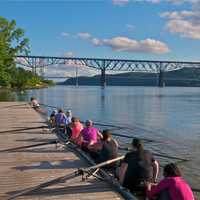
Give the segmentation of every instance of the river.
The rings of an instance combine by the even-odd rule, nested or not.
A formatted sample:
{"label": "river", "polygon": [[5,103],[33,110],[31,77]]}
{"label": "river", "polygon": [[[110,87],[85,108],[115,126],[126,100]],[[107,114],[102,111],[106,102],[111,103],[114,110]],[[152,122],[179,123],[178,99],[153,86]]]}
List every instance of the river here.
{"label": "river", "polygon": [[[200,189],[200,125],[199,121],[200,117],[200,88],[196,87],[167,87],[163,88],[151,87],[121,87],[117,86],[111,87],[106,87],[104,90],[99,87],[93,86],[82,86],[78,87],[70,86],[55,86],[55,87],[33,90],[29,90],[25,92],[5,93],[0,95],[0,100],[28,100],[32,96],[36,97],[41,103],[53,106],[57,106],[65,109],[71,109],[74,116],[78,116],[81,120],[90,119],[98,122],[128,127],[128,130],[115,130],[116,133],[131,135],[156,140],[152,142],[145,143],[146,148],[150,149],[155,152],[183,158],[191,160],[188,162],[183,162],[179,164],[183,172],[184,178],[195,188]],[[175,160],[156,157],[160,162],[161,166],[169,162],[174,162]],[[130,139],[122,138],[117,138],[121,143],[131,143]],[[50,112],[49,107],[47,112]]]}

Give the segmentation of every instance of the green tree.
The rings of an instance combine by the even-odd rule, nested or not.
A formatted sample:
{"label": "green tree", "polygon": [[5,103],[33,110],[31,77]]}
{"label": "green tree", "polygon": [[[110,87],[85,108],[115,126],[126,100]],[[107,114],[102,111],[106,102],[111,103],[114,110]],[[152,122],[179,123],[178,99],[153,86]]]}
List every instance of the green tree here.
{"label": "green tree", "polygon": [[15,67],[14,56],[15,56],[19,53],[23,53],[27,54],[29,49],[28,46],[28,39],[24,37],[24,32],[21,28],[17,28],[15,20],[8,21],[8,20],[0,16],[0,85],[6,86],[10,86],[13,79],[15,75],[16,74],[12,73],[16,66]]}

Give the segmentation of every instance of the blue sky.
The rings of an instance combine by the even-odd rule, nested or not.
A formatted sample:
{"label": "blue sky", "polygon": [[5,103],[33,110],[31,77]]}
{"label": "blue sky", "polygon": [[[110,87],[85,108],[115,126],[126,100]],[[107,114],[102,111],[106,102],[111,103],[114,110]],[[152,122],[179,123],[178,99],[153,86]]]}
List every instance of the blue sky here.
{"label": "blue sky", "polygon": [[30,39],[31,53],[33,55],[67,56],[86,57],[115,58],[140,59],[173,60],[199,60],[200,44],[200,5],[199,0],[130,0],[74,1],[18,1],[0,0],[0,15],[10,20],[15,19],[18,26],[25,30],[25,35]]}

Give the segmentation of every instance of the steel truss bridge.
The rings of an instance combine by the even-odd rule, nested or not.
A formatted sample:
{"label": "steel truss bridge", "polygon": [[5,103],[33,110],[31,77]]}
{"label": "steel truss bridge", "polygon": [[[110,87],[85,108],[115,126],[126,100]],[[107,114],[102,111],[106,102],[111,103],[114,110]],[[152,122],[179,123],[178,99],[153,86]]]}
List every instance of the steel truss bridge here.
{"label": "steel truss bridge", "polygon": [[162,87],[164,84],[164,73],[171,71],[179,70],[183,68],[200,68],[200,62],[196,62],[174,61],[168,61],[146,60],[139,60],[117,59],[111,59],[91,58],[69,57],[62,57],[40,56],[26,56],[20,55],[15,58],[16,64],[30,68],[34,72],[32,73],[37,73],[37,69],[43,70],[43,69],[52,65],[72,65],[82,67],[89,67],[101,71],[101,86],[105,87],[106,83],[106,71],[110,71],[133,72],[139,72],[154,73],[158,74],[158,86]]}

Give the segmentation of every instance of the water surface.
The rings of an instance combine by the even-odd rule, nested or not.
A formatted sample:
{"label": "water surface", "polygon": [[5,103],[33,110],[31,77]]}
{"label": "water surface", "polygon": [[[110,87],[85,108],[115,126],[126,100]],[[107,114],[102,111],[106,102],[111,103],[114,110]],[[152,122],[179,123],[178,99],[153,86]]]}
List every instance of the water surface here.
{"label": "water surface", "polygon": [[[93,86],[83,86],[79,87],[69,86],[57,86],[36,90],[31,90],[24,92],[7,93],[6,95],[0,94],[0,100],[29,100],[31,96],[35,96],[40,102],[45,104],[73,110],[73,116],[78,116],[81,120],[92,119],[96,122],[105,123],[128,127],[130,130],[116,130],[113,132],[152,139],[156,142],[145,143],[146,147],[155,152],[185,158],[191,160],[190,162],[184,162],[179,165],[184,172],[184,176],[192,186],[200,189],[200,125],[199,121],[200,117],[200,88],[170,87],[163,88],[151,87],[108,87],[103,90],[99,87]],[[166,163],[175,161],[177,160],[158,158],[162,166]],[[130,139],[118,138],[121,144],[130,143]],[[49,112],[53,109],[46,108]]]}

